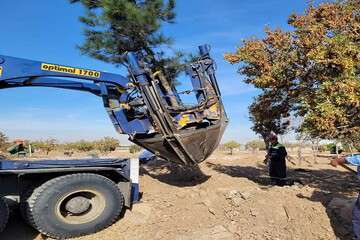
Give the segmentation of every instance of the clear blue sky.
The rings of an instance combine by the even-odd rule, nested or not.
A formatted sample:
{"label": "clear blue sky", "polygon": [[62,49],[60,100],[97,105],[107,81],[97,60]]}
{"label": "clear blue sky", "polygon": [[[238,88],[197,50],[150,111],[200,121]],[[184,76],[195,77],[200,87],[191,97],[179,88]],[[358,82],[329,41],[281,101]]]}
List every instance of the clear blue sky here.
{"label": "clear blue sky", "polygon": [[[248,119],[248,107],[257,91],[241,82],[242,77],[236,73],[237,68],[222,60],[224,52],[233,51],[242,39],[253,36],[262,36],[264,26],[287,28],[287,16],[294,12],[301,12],[305,9],[307,0],[275,0],[224,0],[220,1],[208,0],[178,0],[176,9],[177,15],[176,23],[164,26],[163,31],[175,39],[174,47],[187,51],[193,51],[200,44],[208,43],[212,45],[213,56],[217,62],[218,70],[217,74],[224,97],[224,100],[231,122],[226,132],[224,140],[234,139],[243,142],[255,138],[255,134],[250,130],[251,124]],[[77,18],[84,13],[80,4],[70,5],[67,0],[16,0],[0,0],[0,9],[1,34],[0,43],[0,54],[13,56],[107,71],[115,73],[121,71],[113,66],[81,55],[76,46],[83,42],[82,27]],[[101,99],[89,94],[48,88],[6,89],[0,92],[0,130],[12,138],[27,138],[38,139],[52,137],[63,141],[83,139],[92,139],[104,136],[111,136],[119,138],[122,142],[128,137],[117,135],[102,105]]]}

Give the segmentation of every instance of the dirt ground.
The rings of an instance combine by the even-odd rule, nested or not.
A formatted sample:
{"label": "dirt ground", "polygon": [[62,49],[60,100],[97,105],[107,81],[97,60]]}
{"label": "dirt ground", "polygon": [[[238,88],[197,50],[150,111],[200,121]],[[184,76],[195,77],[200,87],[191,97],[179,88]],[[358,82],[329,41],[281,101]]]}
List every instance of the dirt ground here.
{"label": "dirt ground", "polygon": [[[288,164],[289,168],[288,174],[296,183],[291,186],[279,187],[269,185],[266,166],[261,162],[264,158],[264,153],[239,152],[231,156],[221,152],[217,152],[197,168],[184,168],[160,161],[147,164],[141,168],[140,184],[142,195],[141,203],[135,204],[132,209],[124,212],[122,218],[109,228],[98,233],[78,239],[85,240],[103,239],[108,240],[166,239],[185,240],[222,240],[231,239],[278,240],[351,239],[351,208],[358,191],[360,190],[357,178],[351,173],[339,168],[335,169],[328,165],[328,158],[318,158],[317,164],[310,160],[294,165]],[[14,212],[6,230],[0,234],[0,240],[19,240],[46,239],[24,223],[18,213]]]}

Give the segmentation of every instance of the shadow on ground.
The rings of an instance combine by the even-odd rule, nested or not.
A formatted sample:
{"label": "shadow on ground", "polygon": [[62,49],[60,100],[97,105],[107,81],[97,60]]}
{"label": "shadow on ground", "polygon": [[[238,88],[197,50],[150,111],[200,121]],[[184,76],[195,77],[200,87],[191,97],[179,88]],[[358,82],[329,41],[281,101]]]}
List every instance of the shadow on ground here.
{"label": "shadow on ground", "polygon": [[198,165],[192,166],[184,166],[159,160],[148,163],[140,167],[140,175],[148,175],[153,178],[159,181],[170,185],[179,187],[194,186],[206,182],[210,177],[202,172]]}
{"label": "shadow on ground", "polygon": [[233,166],[229,165],[215,164],[207,161],[206,165],[217,172],[221,173],[226,174],[232,177],[246,178],[262,186],[269,186],[270,182],[270,180],[267,175],[267,168],[264,166],[255,167],[249,166],[243,166],[235,165]]}
{"label": "shadow on ground", "polygon": [[25,240],[42,239],[41,237],[37,238],[39,234],[39,233],[23,221],[18,211],[11,212],[11,216],[7,225],[4,231],[5,232],[0,233],[0,239],[3,240]]}
{"label": "shadow on ground", "polygon": [[[325,208],[335,234],[340,240],[346,240],[351,239],[352,233],[351,219],[350,217],[346,219],[339,217],[337,213],[329,205],[332,199],[337,198],[345,200],[350,200],[354,194],[360,191],[360,184],[355,174],[348,172],[342,172],[335,169],[306,169],[298,168],[296,169],[289,169],[288,174],[289,178],[296,182],[312,187],[316,189],[311,197],[305,197],[300,194],[296,195],[300,198],[305,198],[311,201],[322,203]],[[264,165],[260,165],[256,167],[249,166],[227,165],[216,164],[208,162],[207,166],[216,171],[233,177],[246,178],[264,187],[270,187],[270,180],[267,173],[267,167]]]}
{"label": "shadow on ground", "polygon": [[[360,191],[360,187],[359,182],[355,174],[348,172],[342,172],[335,169],[308,169],[296,168],[294,169],[289,169],[287,173],[289,178],[296,182],[300,182],[305,185],[320,189],[322,191],[333,193],[348,194],[352,194],[355,192]],[[259,164],[257,167],[247,166],[214,164],[207,161],[206,165],[212,169],[220,173],[226,174],[233,177],[246,178],[262,186],[270,186],[270,179],[268,176],[267,166]]]}
{"label": "shadow on ground", "polygon": [[328,216],[330,220],[331,225],[338,240],[348,240],[353,239],[351,217],[351,210],[347,217],[341,215],[342,209],[337,209],[333,207],[335,206],[330,206],[333,199],[337,198],[351,203],[352,198],[342,195],[344,194],[331,193],[319,191],[314,191],[310,198],[297,193],[297,197],[307,199],[314,202],[320,202],[325,208]]}

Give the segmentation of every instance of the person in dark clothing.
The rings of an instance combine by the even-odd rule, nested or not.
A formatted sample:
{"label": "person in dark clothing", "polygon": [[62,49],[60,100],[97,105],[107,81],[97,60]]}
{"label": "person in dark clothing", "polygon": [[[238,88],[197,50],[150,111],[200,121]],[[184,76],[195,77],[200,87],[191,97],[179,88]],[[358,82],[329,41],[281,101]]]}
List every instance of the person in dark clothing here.
{"label": "person in dark clothing", "polygon": [[269,173],[271,181],[271,183],[280,186],[284,186],[286,182],[286,176],[287,178],[286,169],[286,159],[287,153],[286,149],[283,145],[278,142],[278,137],[274,134],[269,135],[269,140],[270,144],[266,158],[269,168]]}

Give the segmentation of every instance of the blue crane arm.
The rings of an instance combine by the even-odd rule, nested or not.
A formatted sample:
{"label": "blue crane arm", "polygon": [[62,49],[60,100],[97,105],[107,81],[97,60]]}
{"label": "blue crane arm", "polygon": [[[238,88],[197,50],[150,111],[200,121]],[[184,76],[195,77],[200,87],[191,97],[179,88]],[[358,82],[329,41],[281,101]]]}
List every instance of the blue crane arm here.
{"label": "blue crane arm", "polygon": [[103,98],[104,105],[117,131],[123,134],[147,133],[153,129],[148,119],[136,119],[128,120],[122,111],[113,111],[110,106],[112,98],[119,100],[129,88],[129,85],[133,86],[130,79],[121,75],[100,71],[74,67],[38,61],[24,59],[0,55],[0,89],[24,87],[48,87],[75,90],[89,92]]}
{"label": "blue crane arm", "polygon": [[128,78],[122,76],[122,75],[99,71],[87,69],[54,64],[38,61],[29,60],[18,58],[0,55],[0,81],[6,81],[18,79],[29,79],[29,80],[38,78],[47,77],[53,77],[70,78],[87,80],[96,83],[102,82],[116,85],[120,87],[125,88],[129,82]]}
{"label": "blue crane arm", "polygon": [[75,90],[84,91],[92,93],[98,96],[101,96],[101,87],[97,84],[84,82],[65,80],[53,78],[43,77],[37,77],[35,78],[25,78],[9,79],[0,81],[0,89],[8,88],[27,87],[31,86],[36,87],[48,87],[68,89]]}
{"label": "blue crane arm", "polygon": [[67,66],[0,55],[0,89],[23,87],[51,87],[89,92],[103,98],[104,106],[116,130],[121,134],[129,135],[129,140],[147,149],[163,159],[181,164],[198,164],[209,156],[219,143],[228,121],[222,102],[220,93],[215,74],[214,62],[210,56],[210,50],[207,45],[199,46],[200,56],[198,60],[188,65],[186,72],[190,76],[193,87],[192,91],[184,91],[187,93],[194,93],[198,103],[189,106],[184,104],[179,96],[184,93],[177,91],[160,72],[152,73],[146,65],[141,65],[136,54],[130,52],[127,57],[129,77],[125,77],[121,75],[83,68]]}

